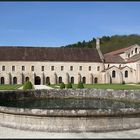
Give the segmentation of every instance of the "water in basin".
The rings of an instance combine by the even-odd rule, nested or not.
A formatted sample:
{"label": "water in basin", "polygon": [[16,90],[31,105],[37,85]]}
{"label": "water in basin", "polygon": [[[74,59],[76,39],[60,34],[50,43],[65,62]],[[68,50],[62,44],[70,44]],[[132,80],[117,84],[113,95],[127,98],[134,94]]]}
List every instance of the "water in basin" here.
{"label": "water in basin", "polygon": [[0,101],[0,106],[14,107],[21,108],[26,108],[35,109],[33,108],[40,109],[110,109],[114,110],[126,108],[140,108],[140,103],[124,102],[120,101],[116,101],[104,99],[73,99],[75,98],[67,99],[63,99],[53,98],[55,99],[50,98],[48,99],[30,100],[18,101],[14,101],[4,102]]}

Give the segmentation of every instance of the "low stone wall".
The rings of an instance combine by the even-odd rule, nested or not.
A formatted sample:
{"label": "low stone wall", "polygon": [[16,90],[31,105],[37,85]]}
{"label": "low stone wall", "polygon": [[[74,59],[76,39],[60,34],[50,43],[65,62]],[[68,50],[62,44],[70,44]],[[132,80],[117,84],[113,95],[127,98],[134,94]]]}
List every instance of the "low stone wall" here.
{"label": "low stone wall", "polygon": [[[135,109],[131,108],[127,109],[121,109],[114,112],[114,111],[110,109],[106,110],[96,109],[98,110],[77,110],[79,109],[71,110],[64,110],[60,109],[48,110],[20,108],[4,107],[0,106],[0,125],[4,126],[9,127],[28,130],[34,130],[52,132],[94,132],[109,131],[122,130],[140,128],[140,108]],[[140,95],[139,90],[111,90],[89,89],[71,89],[67,90],[53,89],[51,90],[35,90],[21,91],[23,90],[15,91],[0,91],[0,100],[4,101],[21,100],[49,98],[98,98],[118,100],[140,101]]]}
{"label": "low stone wall", "polygon": [[140,101],[140,90],[115,90],[107,89],[109,90],[97,89],[53,89],[49,90],[45,89],[43,90],[31,90],[23,91],[25,90],[20,90],[14,91],[16,90],[8,91],[0,91],[0,100],[6,101],[19,100],[33,99],[50,98],[97,98],[112,99],[125,100]]}
{"label": "low stone wall", "polygon": [[21,115],[10,114],[0,113],[0,124],[1,126],[10,127],[18,129],[31,130],[39,131],[54,132],[96,132],[109,131],[124,130],[140,128],[140,119],[139,115],[138,117],[41,117],[37,116]]}

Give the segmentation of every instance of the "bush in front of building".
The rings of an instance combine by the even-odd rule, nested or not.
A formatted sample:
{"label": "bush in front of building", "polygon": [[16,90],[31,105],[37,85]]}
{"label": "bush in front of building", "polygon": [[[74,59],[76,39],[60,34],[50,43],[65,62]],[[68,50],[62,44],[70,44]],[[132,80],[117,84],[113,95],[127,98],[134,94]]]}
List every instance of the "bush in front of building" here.
{"label": "bush in front of building", "polygon": [[50,81],[49,83],[48,81],[47,85],[51,85]]}
{"label": "bush in front of building", "polygon": [[33,89],[33,85],[30,81],[26,81],[28,82],[25,82],[23,86],[23,90]]}
{"label": "bush in front of building", "polygon": [[72,88],[72,84],[70,83],[68,83],[67,86],[67,88]]}
{"label": "bush in front of building", "polygon": [[122,81],[122,84],[125,84],[125,81]]}
{"label": "bush in front of building", "polygon": [[65,84],[62,82],[60,85],[60,89],[64,89],[65,88]]}
{"label": "bush in front of building", "polygon": [[84,88],[84,86],[82,82],[79,82],[77,86],[77,88],[81,88],[80,89]]}

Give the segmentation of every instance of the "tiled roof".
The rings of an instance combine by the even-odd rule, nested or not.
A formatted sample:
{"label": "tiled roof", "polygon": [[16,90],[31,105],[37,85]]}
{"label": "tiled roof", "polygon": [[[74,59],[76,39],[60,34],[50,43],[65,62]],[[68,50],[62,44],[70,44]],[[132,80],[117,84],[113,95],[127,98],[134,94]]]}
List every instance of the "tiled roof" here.
{"label": "tiled roof", "polygon": [[51,48],[39,47],[15,47],[1,46],[0,49],[0,61],[74,61],[91,62],[101,62],[101,60],[98,53],[97,49],[93,48],[57,48],[49,47]]}
{"label": "tiled roof", "polygon": [[140,54],[137,54],[126,60],[126,61],[120,56],[118,55],[128,50],[134,46],[137,44],[130,46],[126,48],[124,48],[114,51],[104,54],[105,62],[108,63],[127,63],[134,62],[140,59]]}
{"label": "tiled roof", "polygon": [[126,61],[128,62],[135,62],[139,60],[140,60],[140,54],[137,54],[133,56]]}
{"label": "tiled roof", "polygon": [[126,51],[134,46],[133,44],[132,46],[130,46],[125,48],[119,49],[105,54],[108,55],[115,55],[120,54]]}
{"label": "tiled roof", "polygon": [[110,63],[125,63],[125,60],[118,55],[111,55],[105,54],[104,57],[105,58],[105,62]]}

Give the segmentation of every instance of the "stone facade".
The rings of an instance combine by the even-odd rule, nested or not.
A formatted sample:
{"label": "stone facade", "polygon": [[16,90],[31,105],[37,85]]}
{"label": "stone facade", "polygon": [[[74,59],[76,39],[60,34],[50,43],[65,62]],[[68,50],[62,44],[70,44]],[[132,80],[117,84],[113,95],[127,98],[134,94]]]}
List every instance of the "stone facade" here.
{"label": "stone facade", "polygon": [[[80,56],[84,57],[85,52],[85,58],[78,58],[79,56],[75,54],[71,54],[71,55],[66,57],[66,53],[68,56],[68,51],[63,51],[63,56],[61,59],[61,50],[59,50],[58,61],[56,56],[56,58],[49,56],[52,60],[42,58],[38,60],[38,56],[34,56],[33,60],[28,58],[27,62],[24,58],[27,54],[28,50],[26,47],[26,52],[20,59],[20,55],[17,57],[5,56],[6,59],[0,58],[0,84],[22,84],[28,79],[34,84],[40,84],[44,85],[49,83],[54,84],[63,82],[66,84],[70,82],[77,84],[81,81],[86,84],[103,83],[136,83],[140,82],[140,59],[139,55],[140,45],[134,45],[127,48],[118,50],[104,55],[102,53],[100,50],[100,43],[98,38],[97,40],[96,46],[96,51],[91,49],[91,50],[81,52]],[[96,58],[94,56],[92,60],[92,51]],[[17,52],[21,53],[20,48]],[[32,48],[33,51],[36,48]],[[31,54],[33,58],[33,53],[31,53]],[[78,49],[76,50],[78,54]],[[55,55],[58,53],[56,51]],[[99,58],[96,60],[97,56]],[[90,57],[87,56],[90,55]],[[51,53],[50,49],[49,50]],[[5,53],[7,52],[2,52]],[[44,55],[46,54],[41,54]]]}
{"label": "stone facade", "polygon": [[[16,62],[10,61],[12,62],[0,62],[0,66],[5,66],[5,71],[1,71],[0,77],[4,77],[4,83],[7,84],[14,84],[14,79],[15,76],[17,80],[15,83],[20,84],[24,83],[27,77],[29,77],[29,78],[34,85],[35,83],[35,77],[39,77],[40,84],[47,84],[49,78],[51,84],[54,84],[59,83],[62,81],[65,83],[72,82],[72,78],[74,83],[77,83],[85,77],[85,83],[89,84],[93,84],[95,81],[96,83],[95,78],[98,78],[98,82],[101,83],[102,83],[102,75],[100,74],[103,69],[103,65],[102,63],[86,62],[45,62],[33,62],[35,61],[29,62]],[[15,70],[13,72],[12,70],[12,66],[15,66]],[[22,66],[26,67],[24,71],[22,71]],[[34,66],[34,71],[31,70],[31,67]],[[42,71],[42,66],[44,66],[44,71]],[[73,68],[73,70],[70,70],[71,65]],[[54,70],[51,69],[52,66],[54,66]],[[78,69],[81,67],[79,66],[82,66],[82,70]],[[63,66],[63,70],[61,70],[61,66]],[[89,67],[91,67],[91,70],[89,70]],[[2,78],[1,81],[2,83]]]}

